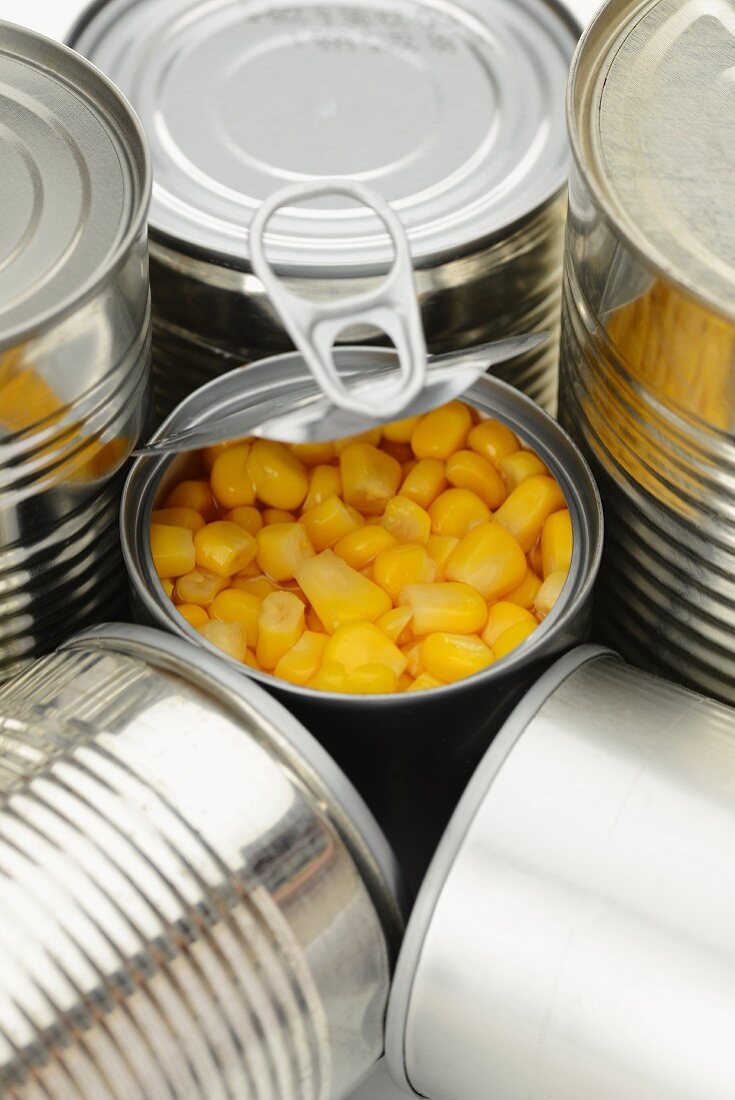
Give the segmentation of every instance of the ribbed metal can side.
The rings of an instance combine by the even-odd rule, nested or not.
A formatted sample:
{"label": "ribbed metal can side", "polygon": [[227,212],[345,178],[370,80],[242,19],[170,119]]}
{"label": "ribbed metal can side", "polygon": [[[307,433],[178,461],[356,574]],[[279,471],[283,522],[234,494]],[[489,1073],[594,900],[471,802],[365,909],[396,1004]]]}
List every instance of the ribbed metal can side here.
{"label": "ribbed metal can side", "polygon": [[351,857],[324,811],[267,751],[267,719],[260,721],[255,698],[251,722],[238,721],[224,701],[123,653],[92,647],[66,649],[42,660],[0,691],[0,851],[4,869],[0,945],[0,1083],[18,1100],[35,1095],[38,1087],[49,1097],[211,1098],[244,1096],[257,1100],[329,1100],[344,1095],[381,1052],[389,963],[380,923]]}
{"label": "ribbed metal can side", "polygon": [[664,402],[629,373],[591,311],[587,309],[572,264],[568,263],[565,283],[560,366],[560,420],[586,455],[600,488],[606,515],[606,539],[596,598],[597,632],[631,661],[729,702],[735,701],[735,492],[735,444],[731,438]]}

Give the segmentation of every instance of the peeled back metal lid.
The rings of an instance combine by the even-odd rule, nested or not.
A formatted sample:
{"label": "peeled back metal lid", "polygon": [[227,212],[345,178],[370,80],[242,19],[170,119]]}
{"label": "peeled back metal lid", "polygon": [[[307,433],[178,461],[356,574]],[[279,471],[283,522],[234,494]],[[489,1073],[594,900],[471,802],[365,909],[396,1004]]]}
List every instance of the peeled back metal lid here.
{"label": "peeled back metal lid", "polygon": [[735,0],[639,0],[635,3],[607,4],[587,31],[576,57],[570,88],[570,128],[580,166],[613,222],[621,228],[634,250],[674,282],[735,320],[735,125]]}
{"label": "peeled back metal lid", "polygon": [[[372,185],[392,204],[406,228],[414,261],[457,253],[457,249],[488,238],[534,212],[560,190],[567,176],[568,149],[564,121],[564,88],[577,36],[574,21],[550,0],[462,0],[461,5],[432,0],[110,0],[81,18],[70,42],[110,76],[133,103],[148,134],[155,169],[150,225],[155,234],[181,251],[213,257],[230,266],[247,267],[247,229],[258,206],[284,184],[339,177]],[[333,274],[384,271],[392,256],[390,239],[376,217],[333,195],[315,205],[297,205],[280,211],[267,237],[268,255],[281,272]]]}
{"label": "peeled back metal lid", "polygon": [[131,110],[110,83],[88,63],[64,47],[15,25],[0,22],[0,348],[17,342],[31,330],[37,330],[80,303],[124,256],[129,243],[142,228],[151,185],[144,135]]}

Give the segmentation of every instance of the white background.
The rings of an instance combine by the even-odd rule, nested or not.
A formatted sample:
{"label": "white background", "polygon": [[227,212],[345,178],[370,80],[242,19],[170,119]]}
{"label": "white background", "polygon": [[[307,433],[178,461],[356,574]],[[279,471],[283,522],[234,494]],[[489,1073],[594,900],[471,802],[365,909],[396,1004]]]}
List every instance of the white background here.
{"label": "white background", "polygon": [[[87,6],[84,0],[0,0],[0,17],[32,28],[50,37],[62,39],[80,12]],[[353,1100],[405,1100],[405,1095],[394,1089],[383,1070],[380,1068],[358,1093],[354,1094]],[[567,0],[568,5],[584,25],[599,5],[597,0]]]}

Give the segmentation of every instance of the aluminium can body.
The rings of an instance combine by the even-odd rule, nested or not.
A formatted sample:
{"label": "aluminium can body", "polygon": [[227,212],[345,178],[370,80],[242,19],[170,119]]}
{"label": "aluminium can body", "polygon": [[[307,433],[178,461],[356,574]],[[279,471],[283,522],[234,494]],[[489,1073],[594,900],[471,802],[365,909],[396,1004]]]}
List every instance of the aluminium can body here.
{"label": "aluminium can body", "polygon": [[735,57],[735,8],[731,2],[714,5],[666,0],[643,4],[630,2],[603,7],[581,43],[572,72],[569,95],[569,119],[573,151],[566,250],[561,365],[560,417],[590,462],[601,489],[609,525],[597,601],[597,632],[630,660],[730,702],[735,702],[735,313],[735,223],[732,218],[733,171],[730,83]]}
{"label": "aluminium can body", "polygon": [[410,919],[390,999],[386,1043],[390,1071],[407,1092],[437,1100],[526,1100],[529,1096],[567,1100],[729,1100],[735,1088],[731,1027],[735,1004],[735,882],[729,860],[735,837],[735,712],[722,704],[628,666],[611,651],[582,646],[554,664],[513,713],[476,772],[442,842]]}
{"label": "aluminium can body", "polygon": [[[563,113],[564,86],[579,28],[555,0],[466,0],[450,9],[422,0],[235,3],[195,0],[110,0],[92,7],[73,28],[68,41],[116,81],[137,109],[151,141],[155,183],[150,222],[156,384],[160,410],[165,411],[222,370],[290,350],[290,342],[249,265],[247,233],[254,211],[269,194],[290,181],[343,177],[371,184],[391,202],[408,232],[429,349],[438,354],[524,331],[550,330],[548,342],[511,365],[504,376],[551,409],[555,403],[562,246],[568,155]],[[305,296],[329,297],[368,288],[388,271],[391,260],[390,242],[377,218],[334,198],[281,211],[267,236],[268,254],[284,279]],[[375,331],[350,331],[343,339],[352,344],[381,339]]]}
{"label": "aluminium can body", "polygon": [[[537,452],[562,487],[572,518],[574,545],[568,583],[553,612],[521,650],[482,673],[446,687],[403,695],[357,697],[297,687],[232,662],[242,676],[252,674],[289,707],[343,767],[373,810],[395,849],[410,888],[418,885],[445,825],[471,773],[511,707],[550,661],[586,636],[602,542],[602,515],[595,484],[579,452],[555,421],[523,394],[497,379],[485,376],[462,397],[482,414],[497,417],[509,425],[524,443]],[[149,529],[151,512],[194,456],[137,459],[126,483],[121,512],[121,539],[131,583],[134,612],[140,618],[208,647],[202,636],[187,625],[165,594],[156,576],[150,550]],[[311,377],[299,356],[289,355],[242,369],[242,380],[267,415],[285,411],[296,384],[301,392]],[[337,352],[339,369],[349,375],[390,360],[389,352],[358,348]],[[182,419],[206,418],[207,387],[190,399]],[[178,414],[174,412],[168,423],[173,428]]]}
{"label": "aluminium can body", "polygon": [[146,217],[150,193],[150,169],[144,135],[129,106],[106,79],[73,52],[21,28],[0,22],[0,100],[3,122],[0,132],[0,229],[0,679],[37,654],[46,652],[75,629],[124,607],[125,590],[115,525],[124,463],[147,423],[151,346]]}
{"label": "aluminium can body", "polygon": [[260,688],[184,642],[145,628],[111,624],[86,632],[23,672],[0,690],[0,1092],[10,1098],[160,1100],[164,1097],[259,1100],[341,1100],[380,1057],[390,975],[401,932],[399,890],[392,856],[376,824],[350,784],[302,727]]}

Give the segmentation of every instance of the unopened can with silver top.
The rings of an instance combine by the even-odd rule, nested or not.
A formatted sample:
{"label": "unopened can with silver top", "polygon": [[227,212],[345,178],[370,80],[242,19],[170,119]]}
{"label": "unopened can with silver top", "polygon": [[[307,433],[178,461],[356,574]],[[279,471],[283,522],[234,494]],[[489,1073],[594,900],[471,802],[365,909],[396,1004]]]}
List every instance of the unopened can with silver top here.
{"label": "unopened can with silver top", "polygon": [[732,2],[711,4],[697,0],[629,0],[604,6],[583,38],[573,66],[569,95],[569,122],[573,151],[566,261],[560,416],[591,462],[606,506],[608,534],[598,596],[598,631],[628,658],[730,702],[735,702],[735,258],[733,128],[733,75],[735,63],[735,9]]}
{"label": "unopened can with silver top", "polygon": [[121,469],[143,429],[148,411],[150,360],[150,319],[146,224],[151,172],[143,133],[131,109],[106,78],[73,52],[22,28],[0,22],[0,442],[0,679],[33,656],[49,650],[71,631],[123,605],[124,585],[116,534]]}
{"label": "unopened can with silver top", "polygon": [[342,1100],[381,1055],[390,975],[402,929],[398,880],[390,851],[370,814],[345,777],[299,724],[265,692],[201,650],[153,630],[119,625],[89,631],[29,668],[0,692],[0,1090],[19,1100],[33,1097],[143,1100],[246,1097],[250,1100]]}
{"label": "unopened can with silver top", "polygon": [[[191,391],[220,371],[291,349],[288,339],[252,269],[248,249],[248,227],[261,202],[288,182],[340,177],[370,184],[390,202],[408,232],[429,351],[442,353],[522,332],[550,330],[546,344],[509,365],[502,375],[550,408],[555,402],[562,243],[568,157],[563,108],[565,82],[578,31],[572,19],[554,0],[463,0],[460,6],[438,6],[423,0],[372,0],[368,3],[270,0],[263,4],[201,0],[113,0],[91,8],[72,31],[69,41],[111,77],[132,101],[146,129],[152,149],[154,189],[150,220],[156,380],[160,407],[167,412]],[[391,266],[390,239],[375,216],[334,197],[280,211],[267,237],[268,254],[292,287],[305,295],[324,298],[367,288]],[[345,334],[345,343],[364,343],[374,330]]]}
{"label": "unopened can with silver top", "polygon": [[735,840],[735,710],[630,667],[609,651],[586,646],[565,656],[536,684],[508,720],[474,776],[438,850],[411,916],[389,1003],[386,1046],[391,1073],[409,1094],[440,1100],[523,1100],[542,1097],[557,1100],[730,1100],[735,1091],[731,1025],[735,1009],[735,878],[730,871]]}

